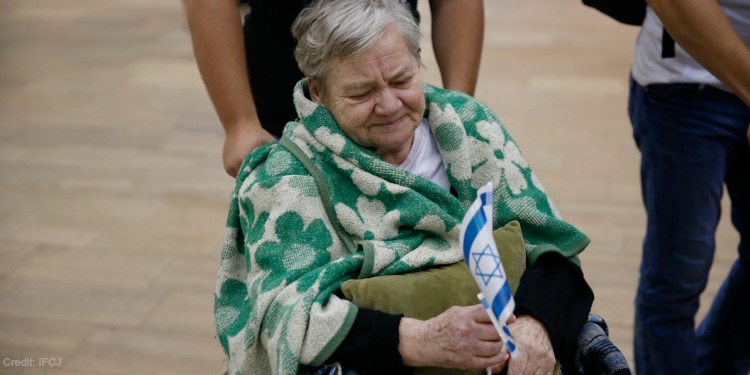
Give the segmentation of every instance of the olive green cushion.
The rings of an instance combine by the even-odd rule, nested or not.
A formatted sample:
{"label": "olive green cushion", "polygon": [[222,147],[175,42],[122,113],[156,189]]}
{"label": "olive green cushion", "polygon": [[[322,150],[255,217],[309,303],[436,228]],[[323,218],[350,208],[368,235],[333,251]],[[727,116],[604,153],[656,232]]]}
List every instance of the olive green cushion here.
{"label": "olive green cushion", "polygon": [[[384,276],[347,281],[341,285],[341,289],[346,298],[360,307],[425,320],[438,315],[452,306],[466,306],[478,304],[477,296],[479,289],[465,262],[460,262],[449,266],[437,267],[408,274]],[[520,224],[515,220],[492,232],[512,291],[516,291],[522,274],[526,267],[526,254]],[[479,369],[465,370],[446,369],[429,367],[416,369],[415,374],[423,375],[474,374],[483,374],[484,370]]]}
{"label": "olive green cushion", "polygon": [[[383,276],[347,281],[340,286],[345,297],[360,307],[420,319],[428,319],[438,315],[452,306],[467,306],[479,303],[477,296],[479,289],[465,262],[461,262],[447,266],[431,268],[418,272],[400,275]],[[517,221],[513,221],[494,231],[493,235],[512,291],[514,294],[526,265],[524,244],[520,226]]]}

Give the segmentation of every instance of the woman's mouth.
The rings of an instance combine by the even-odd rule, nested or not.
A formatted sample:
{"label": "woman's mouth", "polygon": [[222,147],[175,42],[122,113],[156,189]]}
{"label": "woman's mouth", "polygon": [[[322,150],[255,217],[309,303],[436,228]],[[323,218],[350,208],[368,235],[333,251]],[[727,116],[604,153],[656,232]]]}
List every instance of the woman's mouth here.
{"label": "woman's mouth", "polygon": [[406,116],[400,116],[389,121],[377,123],[376,126],[383,127],[388,127],[396,125]]}

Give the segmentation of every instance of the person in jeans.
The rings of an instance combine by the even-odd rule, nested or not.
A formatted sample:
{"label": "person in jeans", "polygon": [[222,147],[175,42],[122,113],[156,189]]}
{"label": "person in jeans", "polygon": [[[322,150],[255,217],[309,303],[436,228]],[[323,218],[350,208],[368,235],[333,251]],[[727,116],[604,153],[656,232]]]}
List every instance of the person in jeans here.
{"label": "person in jeans", "polygon": [[[641,153],[641,178],[643,199],[648,218],[636,302],[634,343],[636,371],[639,375],[662,374],[749,374],[750,370],[750,346],[745,341],[750,335],[750,127],[750,0],[726,0],[698,2],[687,0],[649,0],[646,18],[638,38],[632,70],[629,109],[636,143]],[[715,250],[715,234],[721,211],[720,203],[725,185],[730,198],[732,223],[740,235],[738,256],[715,298],[709,312],[696,331],[695,320],[701,292],[705,289]],[[672,51],[669,47],[670,34],[676,43]]]}

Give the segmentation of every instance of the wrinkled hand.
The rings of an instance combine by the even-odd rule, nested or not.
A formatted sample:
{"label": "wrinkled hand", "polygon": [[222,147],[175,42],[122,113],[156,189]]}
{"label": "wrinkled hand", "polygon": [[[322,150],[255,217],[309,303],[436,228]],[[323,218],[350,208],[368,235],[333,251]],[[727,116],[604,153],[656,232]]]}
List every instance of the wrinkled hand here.
{"label": "wrinkled hand", "polygon": [[508,326],[510,330],[518,349],[518,354],[516,358],[511,359],[508,368],[508,375],[521,375],[552,374],[555,366],[556,361],[549,336],[544,326],[537,320],[529,316],[522,316],[517,318],[516,322]]}
{"label": "wrinkled hand", "polygon": [[261,127],[259,123],[243,123],[235,126],[226,133],[226,137],[223,149],[223,162],[225,170],[231,177],[236,177],[243,161],[248,154],[257,148],[267,143],[275,141],[274,137]]}
{"label": "wrinkled hand", "polygon": [[466,369],[471,368],[491,368],[493,373],[497,373],[506,366],[509,356],[503,345],[500,337],[490,320],[484,308],[480,305],[465,307],[454,306],[436,317],[426,321],[421,321],[408,318],[403,318],[399,329],[400,337],[399,349],[405,365],[417,367],[422,366],[431,366]]}

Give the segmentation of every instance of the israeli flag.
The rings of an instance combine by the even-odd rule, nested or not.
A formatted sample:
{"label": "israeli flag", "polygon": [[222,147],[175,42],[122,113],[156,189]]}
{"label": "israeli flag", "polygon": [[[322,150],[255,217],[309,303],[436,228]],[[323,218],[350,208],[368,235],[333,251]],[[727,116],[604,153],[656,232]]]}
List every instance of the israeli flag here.
{"label": "israeli flag", "polygon": [[506,323],[513,313],[515,305],[497,249],[492,232],[493,204],[492,183],[488,183],[478,190],[478,197],[469,208],[467,213],[462,222],[460,233],[460,240],[463,250],[464,258],[481,291],[478,297],[488,313],[495,327],[498,331],[511,356],[516,357],[516,347]]}

